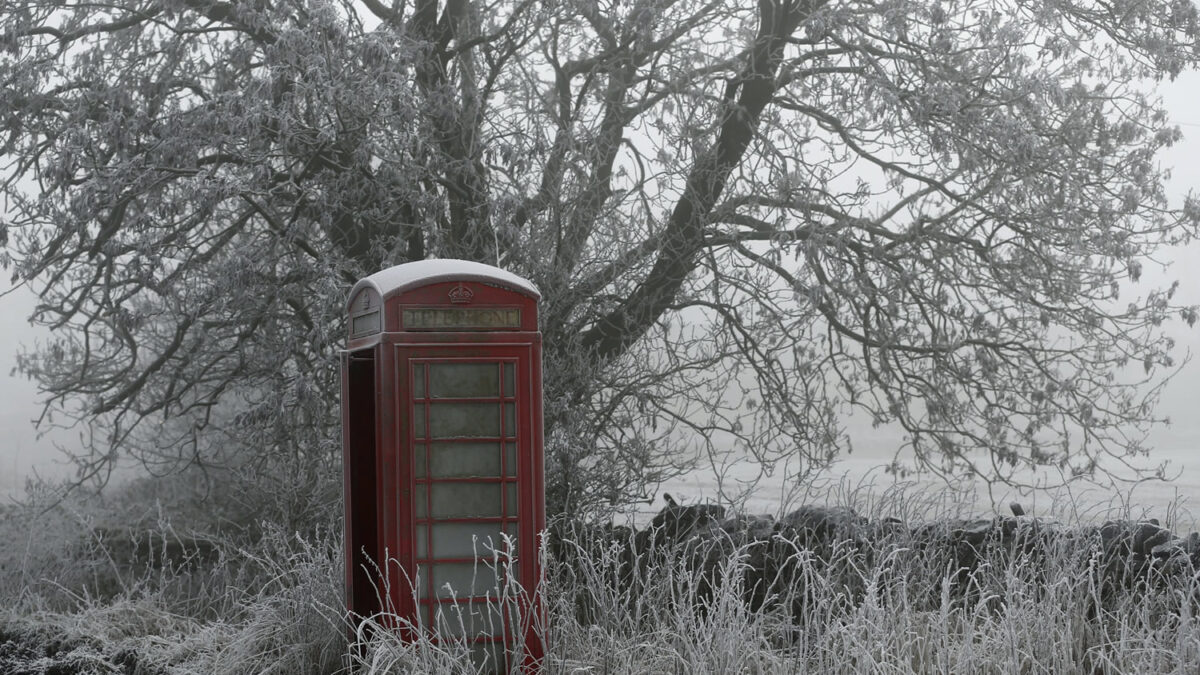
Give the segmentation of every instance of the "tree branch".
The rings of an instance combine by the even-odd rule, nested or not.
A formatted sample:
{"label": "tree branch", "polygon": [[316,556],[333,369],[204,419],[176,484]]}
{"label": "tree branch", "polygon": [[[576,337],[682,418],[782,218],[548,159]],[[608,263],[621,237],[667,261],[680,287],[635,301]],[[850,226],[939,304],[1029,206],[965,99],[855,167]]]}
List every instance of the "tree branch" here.
{"label": "tree branch", "polygon": [[583,337],[582,346],[602,359],[610,359],[622,353],[647,330],[670,305],[695,265],[695,256],[703,245],[704,223],[723,191],[730,174],[751,142],[763,110],[774,96],[776,75],[786,40],[810,13],[824,4],[825,0],[807,2],[762,0],[759,4],[760,16],[759,32],[749,52],[747,66],[737,83],[740,93],[735,105],[724,106],[719,134],[714,148],[698,158],[688,177],[685,188],[668,221],[662,250],[649,274],[624,302],[597,322]]}

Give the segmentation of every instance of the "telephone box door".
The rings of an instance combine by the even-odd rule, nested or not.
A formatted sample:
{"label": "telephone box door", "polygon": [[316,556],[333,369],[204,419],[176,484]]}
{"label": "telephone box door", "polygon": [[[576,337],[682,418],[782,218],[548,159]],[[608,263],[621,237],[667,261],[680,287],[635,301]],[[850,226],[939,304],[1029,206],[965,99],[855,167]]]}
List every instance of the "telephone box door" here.
{"label": "telephone box door", "polygon": [[541,466],[535,466],[532,427],[540,418],[532,402],[533,345],[470,350],[445,346],[397,346],[397,383],[407,383],[397,392],[408,423],[400,423],[408,436],[397,439],[412,451],[397,454],[413,458],[407,473],[401,468],[401,492],[411,495],[399,522],[411,524],[411,531],[398,534],[412,546],[408,569],[417,571],[415,594],[420,622],[436,628],[437,635],[468,638],[481,661],[504,664],[504,647],[527,634],[529,627],[514,624],[530,612],[514,610],[531,597],[539,581],[530,562],[521,558],[537,554],[536,535],[545,525],[533,519],[535,499],[540,499]]}

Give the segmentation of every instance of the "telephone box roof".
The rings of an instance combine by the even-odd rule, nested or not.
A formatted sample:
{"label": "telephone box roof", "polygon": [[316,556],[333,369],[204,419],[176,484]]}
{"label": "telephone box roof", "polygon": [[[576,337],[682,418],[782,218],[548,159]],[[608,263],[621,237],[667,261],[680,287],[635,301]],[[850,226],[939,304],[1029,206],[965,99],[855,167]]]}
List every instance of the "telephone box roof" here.
{"label": "telephone box roof", "polygon": [[476,262],[456,259],[430,259],[397,265],[377,272],[357,282],[348,297],[354,298],[363,287],[372,287],[384,299],[404,291],[436,283],[451,281],[466,281],[479,282],[503,286],[536,299],[540,299],[540,292],[531,282],[506,270]]}

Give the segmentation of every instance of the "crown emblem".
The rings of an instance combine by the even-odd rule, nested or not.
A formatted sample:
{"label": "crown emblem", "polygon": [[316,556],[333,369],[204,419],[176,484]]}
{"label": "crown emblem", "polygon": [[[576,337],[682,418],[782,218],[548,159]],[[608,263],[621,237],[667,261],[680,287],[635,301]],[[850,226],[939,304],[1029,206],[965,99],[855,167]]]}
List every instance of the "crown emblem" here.
{"label": "crown emblem", "polygon": [[466,304],[472,302],[474,294],[471,290],[460,282],[457,286],[453,288],[448,292],[448,296],[451,302],[457,304]]}

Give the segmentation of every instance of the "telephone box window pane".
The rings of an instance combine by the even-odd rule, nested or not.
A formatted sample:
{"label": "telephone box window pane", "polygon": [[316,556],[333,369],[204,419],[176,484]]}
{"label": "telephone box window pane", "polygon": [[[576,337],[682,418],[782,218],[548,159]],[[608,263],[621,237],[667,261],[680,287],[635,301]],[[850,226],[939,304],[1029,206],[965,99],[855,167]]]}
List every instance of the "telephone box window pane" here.
{"label": "telephone box window pane", "polygon": [[[494,599],[500,596],[505,584],[504,579],[510,579],[510,583],[515,583],[521,573],[519,563],[502,564],[498,567],[492,564],[481,562],[423,564],[419,566],[416,580],[417,586],[417,596],[418,600],[443,599],[455,599],[462,600],[474,597],[490,597]],[[430,619],[442,610],[434,606],[428,614],[423,610],[421,619],[431,625]]]}
{"label": "telephone box window pane", "polygon": [[504,406],[504,425],[506,437],[515,437],[517,432],[516,425],[515,404],[511,403],[506,403]]}
{"label": "telephone box window pane", "polygon": [[430,566],[433,576],[433,597],[462,599],[470,597],[480,597],[489,594],[497,598],[500,585],[495,568],[484,563],[434,563]]}
{"label": "telephone box window pane", "polygon": [[501,500],[500,483],[462,483],[448,482],[432,484],[432,518],[452,518],[497,517],[501,516]]}
{"label": "telephone box window pane", "polygon": [[423,477],[427,475],[427,446],[421,444],[415,445],[415,475],[419,477]]}
{"label": "telephone box window pane", "polygon": [[[443,563],[423,564],[418,567],[417,580],[417,595],[419,600],[438,599],[463,599],[488,596],[495,598],[499,597],[502,587],[501,576],[498,576],[496,567],[482,562],[463,562],[461,563]],[[501,573],[515,578],[519,575],[519,566],[514,563],[511,568],[501,565]],[[422,618],[428,620],[428,615]],[[434,612],[440,611],[435,607]]]}
{"label": "telephone box window pane", "polygon": [[[509,551],[510,543],[515,545],[515,539],[506,539],[499,523],[437,523],[430,526],[432,537],[434,558],[479,558],[492,559],[498,554],[503,556]],[[424,529],[418,536],[417,551],[419,558],[427,558],[427,542]]]}
{"label": "telephone box window pane", "polygon": [[[418,599],[426,599],[430,597],[429,572],[429,565],[422,565],[418,567],[416,583]],[[424,618],[428,621],[429,617],[428,615]],[[430,622],[428,625],[432,625]]]}
{"label": "telephone box window pane", "polygon": [[509,477],[515,477],[517,473],[516,444],[508,443],[505,447],[505,475]]}
{"label": "telephone box window pane", "polygon": [[506,646],[504,642],[479,642],[471,645],[471,661],[477,671],[487,673],[507,673],[510,669],[507,661]]}
{"label": "telephone box window pane", "polygon": [[432,398],[498,397],[499,393],[499,372],[496,363],[432,363],[430,367],[430,387]]}
{"label": "telephone box window pane", "polygon": [[425,368],[422,366],[416,366],[413,371],[414,378],[413,385],[413,395],[415,399],[422,399],[426,398],[425,391]]}
{"label": "telephone box window pane", "polygon": [[497,477],[501,476],[500,457],[500,447],[499,443],[473,442],[449,442],[432,445],[433,453],[429,463],[430,475],[434,478],[489,477]]}
{"label": "telephone box window pane", "polygon": [[513,362],[503,363],[503,394],[508,397],[512,397],[515,396],[515,378],[514,374],[515,370]]}
{"label": "telephone box window pane", "polygon": [[500,432],[500,418],[498,406],[494,403],[439,403],[429,407],[429,422],[431,435],[435,438],[470,437],[497,437]]}
{"label": "telephone box window pane", "polygon": [[417,484],[414,490],[414,505],[415,515],[418,519],[427,517],[427,487],[423,484]]}
{"label": "telephone box window pane", "polygon": [[362,315],[351,318],[352,328],[352,335],[356,337],[367,334],[375,333],[380,331],[380,312],[376,309],[375,311]]}
{"label": "telephone box window pane", "polygon": [[509,482],[504,486],[507,494],[506,510],[506,515],[512,516],[518,514],[517,488],[517,484]]}
{"label": "telephone box window pane", "polygon": [[[443,636],[475,638],[484,637],[504,637],[504,617],[500,606],[495,603],[455,603],[441,605],[436,609],[438,634]],[[490,646],[495,643],[480,643]]]}
{"label": "telephone box window pane", "polygon": [[414,436],[420,439],[426,437],[425,412],[427,406],[418,405],[413,408],[413,421]]}

